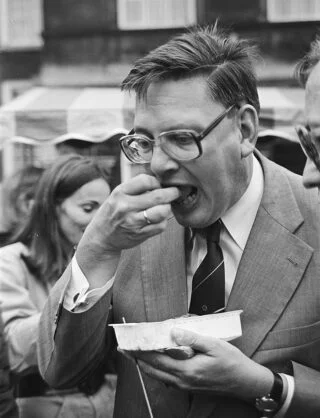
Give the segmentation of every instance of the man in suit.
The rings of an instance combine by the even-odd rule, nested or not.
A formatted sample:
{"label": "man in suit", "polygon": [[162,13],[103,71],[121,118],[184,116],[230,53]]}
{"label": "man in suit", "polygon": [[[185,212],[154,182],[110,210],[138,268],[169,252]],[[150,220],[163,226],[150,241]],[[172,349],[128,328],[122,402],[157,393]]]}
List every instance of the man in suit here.
{"label": "man in suit", "polygon": [[[242,309],[242,338],[229,342],[175,329],[172,336],[178,344],[191,347],[196,353],[191,359],[178,360],[159,352],[135,353],[142,371],[151,408],[155,417],[222,418],[272,416],[293,418],[320,415],[318,387],[320,380],[319,338],[320,213],[316,210],[317,192],[304,189],[300,177],[269,161],[255,150],[258,128],[259,101],[254,70],[255,49],[245,41],[226,36],[215,27],[194,30],[173,39],[138,61],[123,83],[123,88],[137,94],[134,130],[121,140],[122,149],[133,163],[146,163],[151,174],[141,174],[116,188],[86,230],[71,264],[55,287],[43,312],[40,327],[39,353],[41,372],[50,385],[66,387],[82,381],[115,346],[108,322],[128,322],[159,321],[191,313],[208,313],[226,307],[226,311]],[[134,362],[119,353],[117,359],[118,382],[114,417],[150,417]],[[197,286],[192,285],[201,268],[211,260],[211,241],[215,241],[215,256],[221,260]],[[205,302],[194,303],[204,283],[216,290],[202,292]],[[207,232],[211,224],[220,231],[215,238]]]}
{"label": "man in suit", "polygon": [[307,159],[303,174],[303,184],[308,188],[320,187],[320,145],[319,141],[320,131],[320,58],[320,38],[318,38],[311,44],[310,51],[301,59],[296,68],[296,76],[301,85],[305,87],[306,91],[305,98],[305,109],[306,125],[297,126],[297,131],[303,151],[305,152]]}

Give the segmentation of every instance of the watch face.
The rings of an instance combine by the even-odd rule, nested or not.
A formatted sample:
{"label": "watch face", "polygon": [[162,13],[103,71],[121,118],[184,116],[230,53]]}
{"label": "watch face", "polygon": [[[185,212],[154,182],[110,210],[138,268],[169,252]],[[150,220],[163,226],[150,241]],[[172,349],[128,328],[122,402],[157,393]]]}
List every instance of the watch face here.
{"label": "watch face", "polygon": [[272,412],[277,411],[279,406],[277,402],[271,398],[267,396],[263,396],[265,397],[257,398],[256,401],[256,407],[259,411],[264,412]]}

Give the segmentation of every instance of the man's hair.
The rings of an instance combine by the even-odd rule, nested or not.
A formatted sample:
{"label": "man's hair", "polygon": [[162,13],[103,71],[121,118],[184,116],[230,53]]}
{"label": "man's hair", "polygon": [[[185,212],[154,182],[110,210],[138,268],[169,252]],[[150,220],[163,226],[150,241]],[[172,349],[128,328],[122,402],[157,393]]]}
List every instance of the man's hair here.
{"label": "man's hair", "polygon": [[300,84],[305,87],[310,74],[313,68],[317,65],[320,60],[320,36],[317,36],[315,40],[311,43],[309,52],[299,61],[295,69],[295,75]]}
{"label": "man's hair", "polygon": [[139,99],[144,97],[150,84],[157,81],[170,80],[179,80],[197,76],[205,77],[212,98],[227,107],[236,103],[246,102],[254,106],[259,113],[260,107],[257,89],[257,83],[254,66],[258,56],[256,47],[250,41],[237,39],[235,35],[227,35],[215,25],[202,28],[198,27],[173,38],[166,43],[151,51],[144,57],[137,60],[134,66],[122,83],[122,89],[136,92]]}

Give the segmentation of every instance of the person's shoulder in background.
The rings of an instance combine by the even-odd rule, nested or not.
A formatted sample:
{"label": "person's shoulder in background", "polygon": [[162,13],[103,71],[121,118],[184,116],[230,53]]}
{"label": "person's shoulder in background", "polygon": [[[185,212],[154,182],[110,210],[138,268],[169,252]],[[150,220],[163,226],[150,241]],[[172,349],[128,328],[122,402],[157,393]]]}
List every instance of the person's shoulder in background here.
{"label": "person's shoulder in background", "polygon": [[0,195],[0,247],[8,244],[15,233],[23,223],[28,215],[33,202],[37,184],[45,168],[43,168],[30,165],[18,170],[14,173],[6,178],[4,180],[1,186]]}

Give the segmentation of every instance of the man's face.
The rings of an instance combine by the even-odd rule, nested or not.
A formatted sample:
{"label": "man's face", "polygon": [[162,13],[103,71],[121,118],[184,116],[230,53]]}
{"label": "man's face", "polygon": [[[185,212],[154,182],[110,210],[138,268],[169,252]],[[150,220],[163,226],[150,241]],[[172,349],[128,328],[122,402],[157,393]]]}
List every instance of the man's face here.
{"label": "man's face", "polygon": [[[237,115],[239,110],[235,107],[217,127],[206,136],[201,142],[203,153],[199,158],[189,161],[178,161],[168,156],[158,145],[154,147],[153,155],[150,164],[150,169],[164,187],[175,186],[181,190],[181,197],[172,204],[173,213],[180,224],[193,227],[204,227],[212,223],[223,215],[242,195],[248,184],[248,158],[243,158],[241,154],[241,132],[240,125]],[[135,132],[146,135],[150,138],[156,138],[162,132],[179,129],[191,129],[198,133],[205,129],[214,119],[225,110],[223,106],[210,98],[207,85],[202,77],[196,77],[185,80],[173,81],[162,81],[151,84],[145,98],[137,101],[134,126]]]}
{"label": "man's face", "polygon": [[[306,122],[310,129],[312,140],[317,150],[320,152],[320,64],[318,63],[311,72],[306,87],[306,103],[305,110]],[[307,159],[303,174],[303,180],[304,186],[308,188],[315,187],[320,188],[320,173],[309,157]]]}

